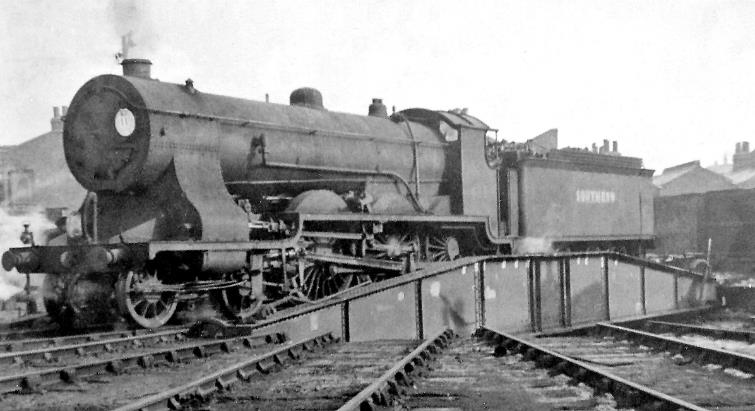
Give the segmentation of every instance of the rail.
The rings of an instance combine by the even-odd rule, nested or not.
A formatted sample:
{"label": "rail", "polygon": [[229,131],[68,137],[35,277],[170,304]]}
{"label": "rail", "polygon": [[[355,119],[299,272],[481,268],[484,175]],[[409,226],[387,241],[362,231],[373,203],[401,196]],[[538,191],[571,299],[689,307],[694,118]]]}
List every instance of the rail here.
{"label": "rail", "polygon": [[663,321],[648,321],[646,324],[647,328],[655,332],[670,332],[677,335],[686,334],[696,334],[721,339],[726,339],[742,341],[749,343],[755,342],[755,331],[749,330],[741,330],[727,329],[698,325],[686,324]]}
{"label": "rail", "polygon": [[185,332],[189,330],[185,328],[176,330],[168,330],[160,332],[142,334],[118,338],[114,338],[68,345],[58,346],[51,346],[25,351],[17,351],[5,353],[0,353],[0,365],[23,364],[33,360],[40,360],[48,362],[55,362],[60,356],[67,355],[72,355],[82,356],[102,352],[112,352],[119,348],[132,346],[139,347],[143,345],[173,341],[177,341],[185,337]]}
{"label": "rail", "polygon": [[704,365],[710,363],[715,363],[721,365],[725,368],[736,368],[744,372],[755,374],[755,356],[738,353],[726,350],[708,347],[693,343],[629,328],[606,323],[597,324],[598,329],[609,335],[617,335],[626,338],[631,341],[651,346],[662,350],[680,354],[686,358],[690,358],[700,364]]}
{"label": "rail", "polygon": [[447,329],[430,337],[414,350],[403,358],[376,380],[353,397],[337,410],[342,411],[372,410],[379,406],[387,406],[389,402],[388,398],[393,395],[399,394],[398,384],[410,385],[410,380],[408,375],[418,368],[423,366],[429,360],[430,356],[446,346],[453,335],[453,331]]}
{"label": "rail", "polygon": [[[37,338],[10,340],[0,341],[0,350],[8,352],[15,352],[23,350],[29,350],[54,346],[70,345],[116,338],[124,338],[143,335],[154,334],[157,332],[176,331],[188,331],[187,327],[163,327],[157,331],[150,329],[138,329],[122,331],[111,331],[93,332],[81,334],[67,335],[62,335],[44,338]],[[59,331],[56,327],[50,332]]]}
{"label": "rail", "polygon": [[678,409],[698,411],[705,411],[706,409],[674,397],[665,394],[643,385],[625,379],[616,375],[603,371],[596,367],[545,348],[535,343],[501,332],[483,328],[478,331],[478,337],[491,341],[497,345],[495,351],[496,355],[504,355],[508,353],[520,353],[540,367],[549,369],[555,374],[563,374],[592,387],[599,392],[610,392],[619,401],[619,407],[633,407],[649,405],[649,409]]}
{"label": "rail", "polygon": [[85,376],[104,374],[118,374],[125,368],[136,365],[145,368],[149,367],[156,357],[163,357],[169,362],[179,362],[188,356],[199,358],[214,352],[229,352],[230,344],[241,342],[244,346],[249,348],[259,345],[260,340],[266,343],[280,343],[284,338],[279,335],[263,335],[261,336],[243,336],[227,339],[208,341],[204,340],[178,347],[170,347],[159,351],[145,352],[124,355],[113,358],[81,364],[65,366],[13,375],[0,377],[0,394],[38,390],[40,387],[60,381],[67,382],[73,382]]}
{"label": "rail", "polygon": [[274,364],[282,364],[287,360],[298,359],[303,351],[312,351],[315,347],[338,341],[331,334],[327,333],[316,337],[308,338],[250,359],[243,362],[210,374],[193,381],[171,389],[139,400],[116,409],[115,411],[134,411],[167,410],[180,409],[182,401],[193,396],[204,398],[219,390],[227,389],[237,382],[248,380],[253,375],[257,373],[268,373]]}

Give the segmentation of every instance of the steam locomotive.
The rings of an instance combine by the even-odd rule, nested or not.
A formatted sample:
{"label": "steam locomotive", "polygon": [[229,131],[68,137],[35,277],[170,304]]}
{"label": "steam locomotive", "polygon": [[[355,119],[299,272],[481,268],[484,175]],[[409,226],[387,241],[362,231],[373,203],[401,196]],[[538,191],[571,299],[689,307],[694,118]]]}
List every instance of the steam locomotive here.
{"label": "steam locomotive", "polygon": [[615,147],[597,152],[558,148],[554,132],[519,145],[497,139],[497,131],[463,110],[441,111],[410,109],[388,114],[381,100],[374,98],[367,116],[327,111],[317,90],[303,87],[291,93],[289,106],[203,93],[189,79],[182,86],[151,79],[149,60],[123,60],[123,75],[98,75],[78,89],[64,121],[64,153],[71,172],[89,193],[79,211],[60,222],[58,235],[45,245],[38,245],[27,231],[23,239],[32,246],[9,249],[2,257],[4,269],[47,274],[45,303],[52,316],[82,316],[106,311],[102,307],[115,306],[122,316],[145,328],[164,326],[181,307],[209,298],[231,318],[244,320],[261,315],[278,301],[311,301],[329,297],[357,285],[409,272],[436,261],[452,260],[464,255],[529,252],[532,237],[546,240],[551,251],[609,248],[637,254],[653,239],[652,170],[643,169],[641,159],[620,156]]}

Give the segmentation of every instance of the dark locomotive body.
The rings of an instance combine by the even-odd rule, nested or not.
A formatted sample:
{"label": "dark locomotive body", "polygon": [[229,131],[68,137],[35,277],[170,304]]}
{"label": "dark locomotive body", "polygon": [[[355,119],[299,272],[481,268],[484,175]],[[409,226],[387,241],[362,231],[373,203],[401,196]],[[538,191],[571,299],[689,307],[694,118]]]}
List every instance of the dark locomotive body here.
{"label": "dark locomotive body", "polygon": [[89,193],[78,214],[67,219],[63,233],[47,245],[12,249],[2,257],[5,269],[52,274],[51,288],[58,290],[53,310],[81,311],[88,303],[74,304],[83,280],[105,285],[97,299],[115,300],[121,313],[145,327],[158,327],[170,319],[179,303],[208,294],[232,317],[244,318],[264,312],[263,301],[322,299],[359,283],[404,273],[433,261],[454,259],[462,255],[517,252],[526,248],[527,240],[537,237],[562,249],[611,248],[637,252],[652,239],[652,173],[632,158],[556,149],[496,142],[494,129],[461,111],[405,110],[388,116],[380,100],[373,101],[368,117],[327,111],[317,90],[300,88],[292,93],[290,107],[208,94],[198,91],[189,79],[183,86],[150,79],[148,61],[124,61],[124,76],[102,75],[87,82],[74,97],[65,120],[64,145],[69,169]]}

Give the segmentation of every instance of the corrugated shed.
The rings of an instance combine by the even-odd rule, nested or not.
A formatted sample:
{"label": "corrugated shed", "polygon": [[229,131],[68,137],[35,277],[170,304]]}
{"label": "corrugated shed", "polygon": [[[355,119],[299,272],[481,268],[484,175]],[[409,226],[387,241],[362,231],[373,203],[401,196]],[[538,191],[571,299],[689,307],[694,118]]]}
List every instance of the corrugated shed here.
{"label": "corrugated shed", "polygon": [[701,229],[699,219],[704,207],[704,196],[700,194],[688,194],[686,195],[660,197],[656,198],[654,204],[656,242],[655,252],[662,254],[682,254],[686,252],[700,252],[700,238],[705,234],[699,233]]}
{"label": "corrugated shed", "polygon": [[[732,261],[737,261],[751,265],[755,260],[755,213],[755,190],[743,190],[738,189],[705,194],[705,206],[698,221],[705,235],[699,239],[707,242],[707,238],[711,238],[713,256],[717,258]],[[704,244],[699,241],[700,249],[704,249]]]}
{"label": "corrugated shed", "polygon": [[715,270],[731,270],[751,273],[755,257],[755,190],[733,189],[696,194],[662,197],[657,198],[654,203],[656,239],[654,252],[658,254],[674,254],[695,253],[706,254],[708,241],[711,240],[711,260]]}

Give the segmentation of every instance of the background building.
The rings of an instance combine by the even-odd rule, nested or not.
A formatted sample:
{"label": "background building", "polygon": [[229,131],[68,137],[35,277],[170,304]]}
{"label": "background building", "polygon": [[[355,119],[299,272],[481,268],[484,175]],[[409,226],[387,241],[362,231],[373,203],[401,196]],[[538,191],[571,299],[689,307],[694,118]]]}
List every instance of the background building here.
{"label": "background building", "polygon": [[18,145],[0,147],[0,186],[0,206],[12,212],[22,212],[33,208],[54,209],[77,209],[85,195],[85,191],[69,171],[64,156],[62,139],[64,118],[67,107],[54,107],[50,131]]}
{"label": "background building", "polygon": [[749,142],[745,141],[736,143],[735,150],[731,163],[711,166],[708,169],[726,177],[738,188],[749,189],[755,188],[755,151],[750,151]]}
{"label": "background building", "polygon": [[710,170],[702,167],[699,161],[693,161],[664,169],[662,174],[654,177],[653,182],[659,189],[659,196],[669,196],[731,189],[736,187],[727,177]]}

